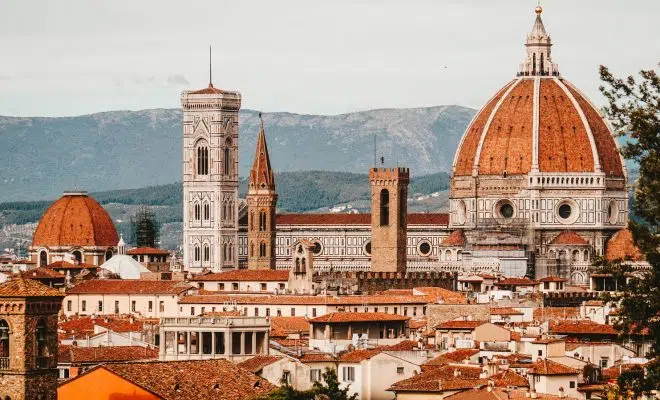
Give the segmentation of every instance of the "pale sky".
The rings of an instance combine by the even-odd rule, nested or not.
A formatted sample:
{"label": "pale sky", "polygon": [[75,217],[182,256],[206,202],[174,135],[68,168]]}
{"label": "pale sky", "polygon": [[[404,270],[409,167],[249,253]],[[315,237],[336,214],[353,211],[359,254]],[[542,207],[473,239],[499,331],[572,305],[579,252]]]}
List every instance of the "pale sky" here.
{"label": "pale sky", "polygon": [[[179,107],[180,91],[205,87],[208,83],[208,46],[213,45],[213,80],[216,87],[243,92],[243,108],[318,114],[335,114],[375,108],[410,107],[456,104],[478,108],[514,75],[524,56],[523,40],[533,25],[535,0],[364,0],[360,1],[326,0],[229,1],[163,0],[0,0],[0,115],[31,116],[77,115],[111,110]],[[543,21],[554,43],[553,56],[563,76],[587,93],[596,104],[604,104],[598,90],[598,64],[604,64],[620,75],[656,67],[660,57],[660,0],[543,0]]]}

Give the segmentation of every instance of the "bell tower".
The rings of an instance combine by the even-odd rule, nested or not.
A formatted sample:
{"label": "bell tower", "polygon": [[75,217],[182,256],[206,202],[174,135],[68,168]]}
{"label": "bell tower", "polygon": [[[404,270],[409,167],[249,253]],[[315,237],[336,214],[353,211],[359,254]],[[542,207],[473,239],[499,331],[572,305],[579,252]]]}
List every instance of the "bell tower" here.
{"label": "bell tower", "polygon": [[398,168],[372,168],[369,173],[372,209],[371,220],[372,249],[371,262],[371,271],[378,272],[400,272],[405,273],[407,259],[406,255],[407,233],[407,197],[409,178],[409,168]]}
{"label": "bell tower", "polygon": [[57,368],[58,354],[58,315],[64,294],[33,280],[21,279],[13,279],[0,285],[0,399],[25,400],[39,399],[57,400],[58,372]]}
{"label": "bell tower", "polygon": [[223,269],[235,269],[238,265],[237,249],[238,237],[238,154],[239,112],[241,105],[241,96],[240,92],[216,89],[210,81],[208,87],[197,91],[184,91],[181,96],[181,104],[183,112],[183,262],[186,269],[192,272],[200,272],[204,269],[219,271]]}
{"label": "bell tower", "polygon": [[263,121],[260,112],[261,125],[258,135],[254,160],[249,179],[247,200],[248,206],[248,269],[275,269],[276,256],[275,252],[276,246],[276,227],[275,222],[277,197],[274,173],[271,167],[267,146]]}

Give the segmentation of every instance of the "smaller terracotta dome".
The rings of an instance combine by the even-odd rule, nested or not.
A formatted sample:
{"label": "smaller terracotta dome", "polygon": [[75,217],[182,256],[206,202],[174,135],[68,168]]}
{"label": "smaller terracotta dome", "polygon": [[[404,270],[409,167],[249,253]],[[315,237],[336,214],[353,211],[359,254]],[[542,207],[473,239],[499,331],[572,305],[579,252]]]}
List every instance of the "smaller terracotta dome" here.
{"label": "smaller terracotta dome", "polygon": [[613,235],[611,239],[608,241],[606,251],[605,258],[611,261],[619,259],[627,260],[640,261],[644,260],[644,257],[639,248],[634,244],[632,233],[629,229],[622,229]]}
{"label": "smaller terracotta dome", "polygon": [[65,192],[63,196],[52,204],[46,211],[40,221],[33,237],[32,246],[37,247],[42,246],[47,247],[70,246],[93,246],[112,247],[116,245],[119,239],[116,229],[110,217],[100,204],[84,192]]}

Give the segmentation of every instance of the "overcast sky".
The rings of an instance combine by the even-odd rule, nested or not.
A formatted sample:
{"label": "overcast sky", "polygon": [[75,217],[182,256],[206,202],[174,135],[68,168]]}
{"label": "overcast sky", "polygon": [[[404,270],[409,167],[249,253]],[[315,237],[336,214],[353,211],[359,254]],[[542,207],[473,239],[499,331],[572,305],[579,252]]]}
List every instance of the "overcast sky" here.
{"label": "overcast sky", "polygon": [[[524,55],[523,40],[533,25],[535,0],[434,0],[420,1],[382,0],[378,1],[308,0],[249,1],[141,0],[0,0],[0,115],[39,116],[76,115],[110,110],[178,107],[180,91],[205,87],[208,83],[208,46],[213,45],[213,81],[216,87],[242,91],[244,108],[302,113],[334,114],[383,107],[412,107],[451,104],[479,107],[514,75]],[[543,0],[543,21],[554,42],[553,56],[563,74],[599,104],[604,102],[598,91],[598,64],[605,64],[618,74],[634,73],[643,68],[655,68],[660,60],[660,0]]]}

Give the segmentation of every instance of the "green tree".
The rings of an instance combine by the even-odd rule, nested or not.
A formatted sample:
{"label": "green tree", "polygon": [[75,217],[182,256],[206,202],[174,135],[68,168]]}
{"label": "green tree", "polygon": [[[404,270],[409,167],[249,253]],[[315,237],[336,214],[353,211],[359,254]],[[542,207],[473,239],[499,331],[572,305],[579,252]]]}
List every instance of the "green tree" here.
{"label": "green tree", "polygon": [[[646,330],[654,343],[647,357],[654,358],[660,356],[660,263],[658,225],[660,218],[660,139],[660,78],[655,70],[640,70],[640,79],[630,76],[625,79],[616,78],[605,66],[600,67],[600,77],[604,84],[600,89],[607,99],[609,103],[605,110],[606,115],[611,121],[618,135],[626,140],[621,152],[627,159],[635,161],[639,166],[639,175],[634,193],[635,210],[641,222],[631,222],[630,226],[635,242],[653,269],[641,279],[630,278],[619,293],[615,294],[610,300],[618,303],[619,321],[616,327],[624,334]],[[622,375],[619,382],[625,393],[647,393],[651,390],[660,390],[660,363],[654,360],[648,365],[646,374],[632,373]],[[625,273],[620,267],[626,263],[614,263],[604,266],[614,270],[615,275]]]}
{"label": "green tree", "polygon": [[341,389],[335,369],[327,368],[323,375],[323,380],[320,382],[315,382],[312,389],[307,391],[299,391],[292,388],[287,382],[283,382],[281,387],[265,396],[260,398],[260,400],[350,400],[358,400],[357,394],[348,395],[349,388]]}

